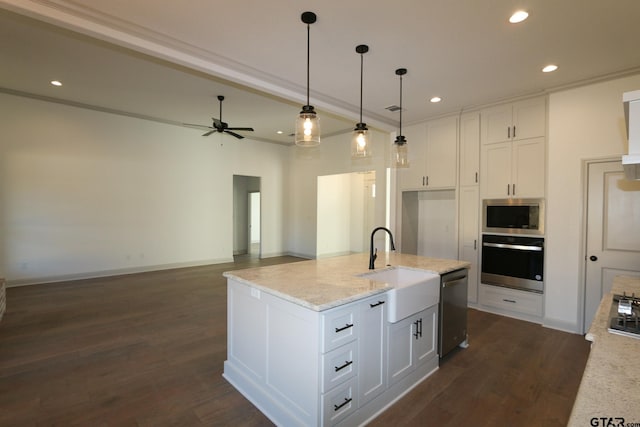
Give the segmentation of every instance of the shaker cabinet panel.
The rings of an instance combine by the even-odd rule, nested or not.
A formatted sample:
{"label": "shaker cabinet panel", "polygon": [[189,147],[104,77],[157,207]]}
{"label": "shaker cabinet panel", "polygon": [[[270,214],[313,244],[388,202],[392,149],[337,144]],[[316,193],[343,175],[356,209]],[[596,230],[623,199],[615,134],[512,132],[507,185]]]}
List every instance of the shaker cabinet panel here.
{"label": "shaker cabinet panel", "polygon": [[482,110],[481,114],[482,144],[489,144],[533,138],[544,136],[546,132],[546,102],[545,98],[535,98],[528,100],[520,101],[515,103],[496,106]]}
{"label": "shaker cabinet panel", "polygon": [[470,113],[462,116],[460,122],[460,186],[477,185],[479,182],[480,160],[480,118],[479,113]]}

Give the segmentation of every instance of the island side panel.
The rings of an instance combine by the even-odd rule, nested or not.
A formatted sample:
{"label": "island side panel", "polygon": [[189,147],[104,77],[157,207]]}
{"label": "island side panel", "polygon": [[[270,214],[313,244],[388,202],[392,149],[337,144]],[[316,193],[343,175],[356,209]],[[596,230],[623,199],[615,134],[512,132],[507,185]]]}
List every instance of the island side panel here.
{"label": "island side panel", "polygon": [[269,294],[228,277],[227,287],[228,347],[223,376],[240,392],[277,425],[306,426],[316,425],[320,417],[318,413],[319,368],[318,358],[319,314]]}

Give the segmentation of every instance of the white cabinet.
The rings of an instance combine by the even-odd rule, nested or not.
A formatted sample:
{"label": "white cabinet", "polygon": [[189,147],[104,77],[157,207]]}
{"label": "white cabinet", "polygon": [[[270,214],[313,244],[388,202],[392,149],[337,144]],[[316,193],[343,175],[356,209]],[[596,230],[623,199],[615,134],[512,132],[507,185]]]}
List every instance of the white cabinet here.
{"label": "white cabinet", "polygon": [[479,189],[477,185],[461,187],[459,194],[459,207],[460,211],[459,222],[459,251],[458,255],[459,259],[470,263],[471,265],[468,271],[468,302],[473,303],[477,303],[478,294],[479,262],[479,220],[480,216],[479,199]]}
{"label": "white cabinet", "polygon": [[387,385],[385,372],[386,362],[386,332],[385,328],[387,308],[387,294],[383,294],[366,303],[360,304],[360,319],[361,327],[358,347],[360,355],[358,369],[358,386],[359,406],[362,406],[383,392]]}
{"label": "white cabinet", "polygon": [[399,170],[401,189],[438,189],[455,187],[457,174],[457,117],[449,117],[407,127],[405,133],[408,142],[409,158],[409,169]]}
{"label": "white cabinet", "polygon": [[493,107],[482,110],[482,144],[489,144],[507,141],[519,140],[544,136],[546,132],[546,103],[545,98],[537,98],[509,104],[506,104]]}
{"label": "white cabinet", "polygon": [[480,117],[479,113],[469,113],[462,116],[460,120],[460,186],[478,185],[479,181],[480,161]]}
{"label": "white cabinet", "polygon": [[437,357],[437,344],[438,306],[434,305],[422,311],[396,323],[388,325],[388,375],[389,387],[401,380],[412,372],[423,363]]}
{"label": "white cabinet", "polygon": [[479,301],[482,307],[492,312],[531,321],[539,321],[543,313],[543,295],[538,293],[530,292],[490,285],[480,284]]}
{"label": "white cabinet", "polygon": [[481,171],[481,194],[483,199],[498,198],[507,198],[544,197],[545,191],[545,137],[524,140],[483,145],[481,159],[482,164]]}

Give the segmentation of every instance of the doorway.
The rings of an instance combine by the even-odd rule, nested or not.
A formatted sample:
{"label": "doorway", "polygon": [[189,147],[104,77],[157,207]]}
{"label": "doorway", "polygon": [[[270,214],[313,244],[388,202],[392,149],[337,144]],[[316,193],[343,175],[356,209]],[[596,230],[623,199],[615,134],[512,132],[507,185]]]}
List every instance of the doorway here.
{"label": "doorway", "polygon": [[613,279],[616,275],[640,276],[640,214],[640,181],[625,180],[621,160],[591,162],[587,164],[586,213],[585,281],[584,332],[588,331],[602,297],[611,291]]}
{"label": "doorway", "polygon": [[238,256],[245,255],[258,258],[261,256],[262,241],[261,224],[262,199],[261,190],[261,178],[252,176],[234,175],[233,178],[233,255]]}
{"label": "doorway", "polygon": [[259,192],[253,191],[248,194],[248,254],[259,258],[260,254],[261,230],[260,226],[261,216],[261,193]]}

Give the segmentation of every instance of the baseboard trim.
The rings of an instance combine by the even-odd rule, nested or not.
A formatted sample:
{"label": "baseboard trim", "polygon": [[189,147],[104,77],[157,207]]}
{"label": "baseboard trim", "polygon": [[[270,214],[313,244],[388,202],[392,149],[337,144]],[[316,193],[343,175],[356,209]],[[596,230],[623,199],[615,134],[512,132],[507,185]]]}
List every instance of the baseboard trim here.
{"label": "baseboard trim", "polygon": [[174,263],[134,267],[127,268],[77,273],[62,275],[34,277],[21,279],[6,279],[6,287],[12,287],[25,286],[76,280],[80,280],[114,276],[149,272],[192,267],[233,262],[234,258],[221,258],[215,259]]}

